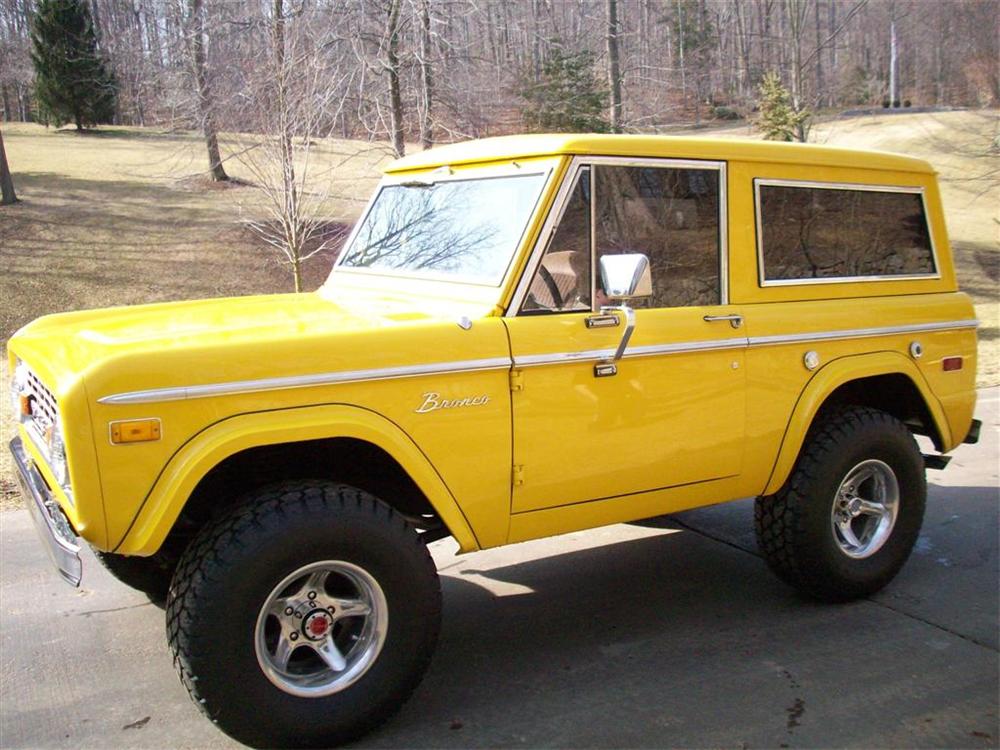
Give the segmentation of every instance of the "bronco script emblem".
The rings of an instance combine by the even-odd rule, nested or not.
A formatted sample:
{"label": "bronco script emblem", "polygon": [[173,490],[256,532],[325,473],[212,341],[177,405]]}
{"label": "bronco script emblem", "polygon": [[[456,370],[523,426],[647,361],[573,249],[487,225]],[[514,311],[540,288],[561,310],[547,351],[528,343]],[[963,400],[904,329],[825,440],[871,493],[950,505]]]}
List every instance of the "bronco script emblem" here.
{"label": "bronco script emblem", "polygon": [[450,400],[441,398],[439,394],[435,392],[428,392],[423,394],[424,402],[414,411],[417,413],[426,413],[441,409],[450,409],[455,408],[486,405],[489,401],[489,396],[485,394],[479,396]]}

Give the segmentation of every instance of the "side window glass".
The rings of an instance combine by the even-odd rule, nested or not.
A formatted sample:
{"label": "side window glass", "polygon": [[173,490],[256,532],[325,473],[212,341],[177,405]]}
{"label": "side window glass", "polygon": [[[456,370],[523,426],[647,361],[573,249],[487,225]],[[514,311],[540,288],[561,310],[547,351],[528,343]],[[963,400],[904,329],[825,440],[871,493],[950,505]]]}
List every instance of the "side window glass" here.
{"label": "side window glass", "polygon": [[[714,169],[594,166],[596,255],[627,253],[644,253],[650,258],[653,296],[640,305],[651,307],[706,306],[720,304],[719,179],[719,171]],[[597,289],[597,304],[608,304],[601,289]]]}
{"label": "side window glass", "polygon": [[591,309],[591,217],[590,168],[584,168],[579,171],[556,230],[552,235],[521,310],[525,312],[578,311]]}
{"label": "side window glass", "polygon": [[922,198],[919,193],[872,189],[865,190],[801,185],[777,185],[757,182],[764,282],[778,283],[822,279],[848,279],[935,274],[936,270]]}

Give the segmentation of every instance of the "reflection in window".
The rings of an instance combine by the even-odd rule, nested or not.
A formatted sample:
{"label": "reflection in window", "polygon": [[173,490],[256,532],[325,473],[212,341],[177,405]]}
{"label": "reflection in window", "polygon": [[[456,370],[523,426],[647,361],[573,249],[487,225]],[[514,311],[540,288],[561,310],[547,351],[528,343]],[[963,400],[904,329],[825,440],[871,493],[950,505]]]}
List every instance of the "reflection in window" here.
{"label": "reflection in window", "polygon": [[922,200],[920,194],[869,190],[767,185],[759,185],[761,228],[765,280],[786,280],[932,274],[935,268]]}
{"label": "reflection in window", "polygon": [[406,275],[428,275],[453,277],[457,280],[496,284],[501,281],[536,203],[545,178],[543,173],[505,177],[444,181],[428,185],[414,184],[389,185],[382,188],[351,245],[345,252],[341,267],[388,270]]}
{"label": "reflection in window", "polygon": [[652,276],[653,295],[644,305],[651,307],[670,307],[715,305],[720,303],[719,180],[718,170],[650,167],[595,166],[594,170],[596,210],[596,242],[598,258],[603,254],[642,253],[649,257]]}
{"label": "reflection in window", "polygon": [[536,311],[560,311],[589,310],[591,306],[590,298],[591,258],[590,235],[590,168],[583,168],[579,173],[556,230],[552,235],[531,285],[522,308],[525,312]]}

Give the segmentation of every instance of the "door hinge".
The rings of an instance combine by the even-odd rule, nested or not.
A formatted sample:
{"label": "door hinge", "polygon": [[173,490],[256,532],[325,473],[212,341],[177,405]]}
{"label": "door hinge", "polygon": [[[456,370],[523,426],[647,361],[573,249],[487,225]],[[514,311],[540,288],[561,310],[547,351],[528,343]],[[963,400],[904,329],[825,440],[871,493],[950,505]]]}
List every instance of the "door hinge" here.
{"label": "door hinge", "polygon": [[523,485],[524,479],[524,469],[523,465],[513,465],[512,470],[512,484],[515,486],[519,486]]}
{"label": "door hinge", "polygon": [[519,369],[512,369],[510,372],[510,388],[511,392],[523,391],[524,387],[523,371]]}

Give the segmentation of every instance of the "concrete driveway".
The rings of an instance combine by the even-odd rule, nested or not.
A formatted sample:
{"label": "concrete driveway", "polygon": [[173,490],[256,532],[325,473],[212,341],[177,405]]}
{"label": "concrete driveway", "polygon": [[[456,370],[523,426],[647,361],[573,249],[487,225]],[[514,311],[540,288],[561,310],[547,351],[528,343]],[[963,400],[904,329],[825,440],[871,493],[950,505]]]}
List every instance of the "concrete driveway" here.
{"label": "concrete driveway", "polygon": [[[455,558],[448,540],[433,545],[444,587],[444,622],[439,650],[422,685],[394,721],[357,744],[362,747],[998,747],[998,622],[998,436],[1000,388],[982,391],[978,416],[985,422],[981,444],[959,448],[947,472],[930,472],[930,496],[924,529],[915,553],[896,581],[874,598],[836,607],[802,600],[770,574],[754,550],[751,502],[743,501],[635,525],[622,525]],[[236,747],[196,711],[175,675],[164,639],[162,612],[113,580],[88,554],[83,589],[72,591],[51,570],[25,511],[0,513],[0,746],[7,748]]]}

